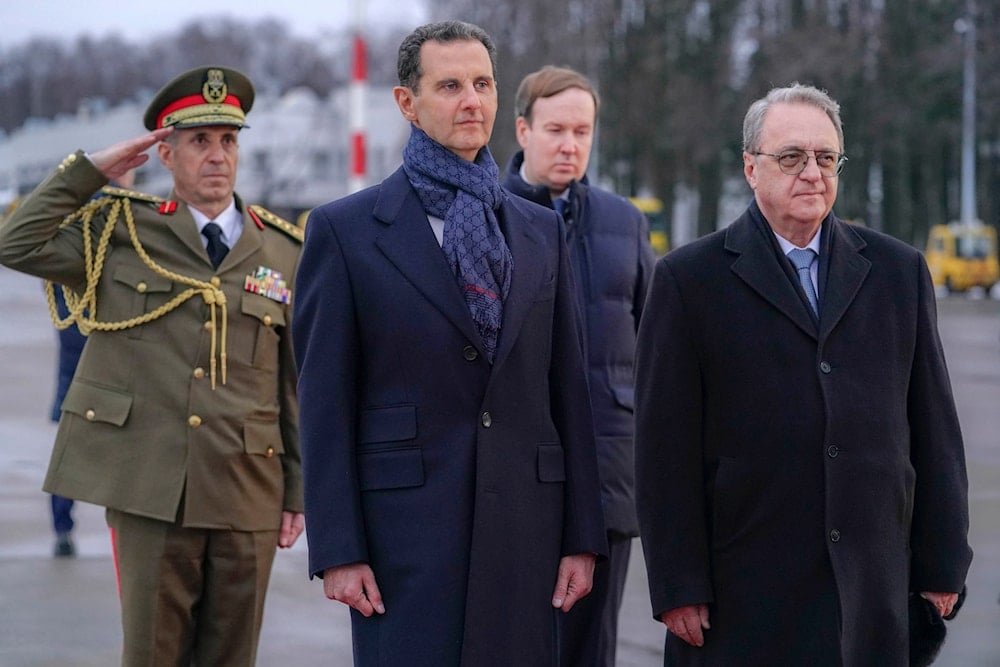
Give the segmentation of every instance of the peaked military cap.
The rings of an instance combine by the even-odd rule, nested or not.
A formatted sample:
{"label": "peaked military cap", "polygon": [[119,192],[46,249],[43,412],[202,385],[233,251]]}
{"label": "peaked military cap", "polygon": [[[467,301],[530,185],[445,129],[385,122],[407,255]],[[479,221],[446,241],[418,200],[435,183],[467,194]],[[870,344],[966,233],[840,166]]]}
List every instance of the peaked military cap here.
{"label": "peaked military cap", "polygon": [[243,73],[230,68],[214,66],[204,66],[180,74],[160,89],[149,105],[144,116],[145,127],[150,130],[171,126],[186,128],[213,125],[229,125],[246,128],[245,117],[253,105],[255,93],[252,83]]}

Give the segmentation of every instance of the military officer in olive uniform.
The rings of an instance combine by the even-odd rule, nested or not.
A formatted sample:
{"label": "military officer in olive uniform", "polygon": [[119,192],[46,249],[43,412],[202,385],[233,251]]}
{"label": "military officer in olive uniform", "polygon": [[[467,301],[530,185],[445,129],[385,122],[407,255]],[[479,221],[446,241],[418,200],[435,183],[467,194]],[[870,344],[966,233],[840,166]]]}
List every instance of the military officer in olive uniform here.
{"label": "military officer in olive uniform", "polygon": [[[46,491],[106,507],[119,571],[125,665],[253,665],[266,590],[276,547],[291,547],[303,528],[295,371],[290,334],[291,303],[302,230],[234,195],[239,134],[255,96],[251,82],[240,72],[221,67],[201,67],[178,76],[157,94],[144,116],[150,133],[91,154],[71,154],[23,203],[0,230],[0,260],[4,265],[68,287],[69,319],[91,336],[64,402],[56,442],[44,487]],[[112,179],[145,162],[152,147],[173,175],[175,190],[165,199],[104,187],[104,197],[90,198]]]}

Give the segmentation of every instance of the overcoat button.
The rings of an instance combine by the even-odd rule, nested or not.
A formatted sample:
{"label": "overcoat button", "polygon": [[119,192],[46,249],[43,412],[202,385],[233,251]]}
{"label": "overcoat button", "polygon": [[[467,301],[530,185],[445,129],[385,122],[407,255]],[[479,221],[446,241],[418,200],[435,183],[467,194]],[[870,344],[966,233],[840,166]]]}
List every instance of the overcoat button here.
{"label": "overcoat button", "polygon": [[835,445],[830,445],[827,451],[829,458],[836,458],[839,454],[839,448]]}
{"label": "overcoat button", "polygon": [[832,367],[830,363],[826,361],[822,361],[820,364],[820,369],[823,374],[828,374],[832,371]]}
{"label": "overcoat button", "polygon": [[475,361],[478,357],[478,352],[475,347],[471,345],[468,345],[463,348],[463,355],[465,359],[469,361]]}
{"label": "overcoat button", "polygon": [[841,538],[841,534],[838,529],[831,530],[829,535],[831,542],[839,542]]}
{"label": "overcoat button", "polygon": [[482,425],[486,428],[490,428],[491,424],[492,424],[492,420],[491,416],[489,412],[484,412],[482,415]]}

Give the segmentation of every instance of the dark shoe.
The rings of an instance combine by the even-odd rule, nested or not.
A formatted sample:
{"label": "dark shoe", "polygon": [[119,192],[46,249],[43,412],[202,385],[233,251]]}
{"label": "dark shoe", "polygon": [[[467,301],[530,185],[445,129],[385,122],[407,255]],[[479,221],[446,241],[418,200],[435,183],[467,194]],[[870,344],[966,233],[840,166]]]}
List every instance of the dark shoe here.
{"label": "dark shoe", "polygon": [[75,557],[76,553],[75,546],[71,538],[69,533],[58,533],[54,551],[54,557]]}

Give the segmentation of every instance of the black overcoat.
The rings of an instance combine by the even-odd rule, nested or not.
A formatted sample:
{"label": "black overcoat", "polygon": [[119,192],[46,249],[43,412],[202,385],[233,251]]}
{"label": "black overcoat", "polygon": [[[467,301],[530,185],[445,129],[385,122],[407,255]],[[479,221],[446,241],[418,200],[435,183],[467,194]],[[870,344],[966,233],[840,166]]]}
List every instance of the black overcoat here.
{"label": "black overcoat", "polygon": [[754,205],[728,228],[673,251],[658,262],[640,330],[637,369],[637,501],[654,615],[684,605],[709,602],[711,627],[702,648],[693,648],[668,634],[667,665],[907,665],[907,596],[909,591],[960,591],[969,565],[967,482],[962,440],[936,324],[936,302],[924,260],[918,251],[888,236],[846,224],[831,215],[824,221],[819,274],[821,316],[817,325],[769,227]]}

